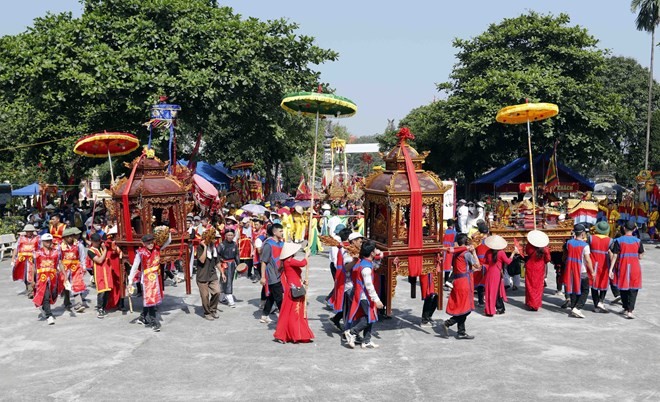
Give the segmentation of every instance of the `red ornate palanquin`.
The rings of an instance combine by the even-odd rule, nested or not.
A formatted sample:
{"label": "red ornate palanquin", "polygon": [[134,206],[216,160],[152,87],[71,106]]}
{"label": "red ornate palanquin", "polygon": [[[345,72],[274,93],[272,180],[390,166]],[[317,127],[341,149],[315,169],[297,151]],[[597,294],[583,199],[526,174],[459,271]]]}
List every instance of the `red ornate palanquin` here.
{"label": "red ornate palanquin", "polygon": [[[124,253],[124,261],[130,264],[133,253],[141,246],[141,238],[144,234],[153,233],[155,227],[165,225],[173,229],[171,245],[161,251],[161,259],[165,263],[181,260],[184,269],[187,295],[191,293],[191,282],[189,266],[189,240],[185,226],[185,219],[187,212],[192,209],[192,203],[187,202],[187,195],[191,185],[182,183],[176,176],[166,173],[167,162],[163,162],[155,157],[143,157],[137,158],[129,164],[125,164],[131,171],[135,166],[135,174],[128,193],[128,203],[130,214],[130,222],[125,221],[123,213],[123,195],[129,183],[129,179],[123,177],[112,189],[112,207],[110,212],[117,219],[118,227],[117,243]],[[131,230],[131,236],[127,235]]]}
{"label": "red ornate palanquin", "polygon": [[[383,251],[383,259],[379,272],[386,276],[387,314],[391,315],[393,299],[397,282],[397,275],[408,276],[408,256],[422,255],[422,274],[432,273],[438,294],[438,308],[442,309],[442,280],[436,268],[442,251],[443,227],[443,194],[450,188],[443,185],[441,179],[433,173],[422,169],[422,165],[429,152],[419,153],[407,143],[406,139],[402,139],[394,148],[383,157],[386,164],[385,170],[378,171],[368,177],[364,188],[365,198],[364,202],[366,237],[376,242],[379,249]],[[421,190],[423,210],[423,248],[409,248],[408,243],[408,219],[411,201],[410,188],[405,165],[405,160],[401,147],[406,147],[410,155]],[[415,298],[415,280],[410,280],[413,286],[411,293]]]}

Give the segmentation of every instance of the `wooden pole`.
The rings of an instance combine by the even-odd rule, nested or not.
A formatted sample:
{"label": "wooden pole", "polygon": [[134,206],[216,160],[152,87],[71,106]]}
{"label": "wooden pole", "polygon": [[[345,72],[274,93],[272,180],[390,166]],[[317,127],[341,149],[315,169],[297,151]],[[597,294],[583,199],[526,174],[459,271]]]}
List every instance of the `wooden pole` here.
{"label": "wooden pole", "polygon": [[530,164],[530,168],[532,199],[533,224],[534,230],[536,230],[536,209],[535,198],[536,194],[535,187],[535,182],[533,166],[533,161],[531,143],[531,133],[529,116],[527,120],[528,144],[529,158]]}
{"label": "wooden pole", "polygon": [[[308,241],[308,246],[310,250],[312,246],[311,242],[313,233],[312,226],[314,209],[315,191],[315,181],[316,167],[318,135],[320,113],[319,112],[320,104],[317,108],[315,131],[315,136],[314,149],[312,163],[312,176],[310,184],[311,194],[311,200],[309,216]],[[309,289],[309,266],[307,265],[305,272],[305,281],[307,284],[306,288]],[[307,320],[307,292],[305,292],[304,303],[304,316]]]}

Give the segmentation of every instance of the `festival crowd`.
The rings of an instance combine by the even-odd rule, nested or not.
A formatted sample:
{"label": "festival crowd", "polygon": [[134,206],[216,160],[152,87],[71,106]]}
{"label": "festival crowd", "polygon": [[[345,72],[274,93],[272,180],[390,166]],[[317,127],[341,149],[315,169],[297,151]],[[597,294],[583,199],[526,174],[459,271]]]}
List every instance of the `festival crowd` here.
{"label": "festival crowd", "polygon": [[[141,236],[141,245],[128,260],[116,243],[117,225],[101,203],[90,205],[47,205],[43,212],[31,211],[12,255],[12,279],[24,282],[27,296],[40,311],[40,318],[52,326],[55,322],[51,307],[62,295],[64,308],[73,315],[84,312],[88,307],[90,288],[96,288],[96,316],[102,320],[111,310],[132,308],[132,299],[142,297],[142,312],[133,322],[157,332],[162,328],[157,308],[163,302],[166,280],[174,287],[185,278],[184,266],[188,265],[200,293],[204,319],[211,321],[219,318],[218,305],[222,303],[235,308],[234,281],[245,278],[261,285],[260,323],[268,324],[277,319],[274,337],[279,342],[309,342],[315,337],[307,322],[306,273],[309,255],[328,249],[333,285],[326,298],[327,308],[336,313],[330,319],[348,347],[377,348],[371,337],[373,325],[380,319],[387,318],[384,273],[379,269],[382,255],[374,242],[365,238],[364,210],[354,202],[318,203],[311,212],[300,206],[286,207],[282,202],[255,204],[251,211],[229,206],[214,214],[191,213],[186,217],[189,263],[184,265],[180,259],[164,263],[160,252],[171,245],[172,228],[163,236],[156,233],[159,226],[168,224],[162,217],[153,217],[152,232]],[[629,219],[614,231],[608,219],[599,220],[595,225],[575,224],[571,239],[565,242],[562,252],[550,253],[548,236],[541,230],[528,231],[525,249],[516,243],[508,255],[504,250],[509,246],[503,237],[490,233],[483,202],[474,202],[475,213],[465,215],[466,202],[460,199],[456,218],[447,221],[443,239],[444,251],[437,268],[444,273],[444,289],[449,292],[445,313],[451,317],[438,324],[442,333],[448,337],[450,327],[457,325],[456,339],[474,339],[466,330],[466,318],[477,308],[487,317],[505,314],[507,293],[518,289],[522,275],[525,280],[525,305],[530,312],[541,309],[549,262],[553,263],[556,272],[557,294],[566,298],[562,307],[567,308],[571,317],[585,318],[584,308],[591,293],[595,313],[608,313],[604,304],[608,289],[614,297],[610,304],[621,303],[623,316],[632,320],[641,281],[641,258],[645,249],[635,233],[638,222]],[[423,305],[420,325],[433,326],[438,297],[431,273],[420,277]],[[294,258],[299,250],[306,251],[303,259]]]}

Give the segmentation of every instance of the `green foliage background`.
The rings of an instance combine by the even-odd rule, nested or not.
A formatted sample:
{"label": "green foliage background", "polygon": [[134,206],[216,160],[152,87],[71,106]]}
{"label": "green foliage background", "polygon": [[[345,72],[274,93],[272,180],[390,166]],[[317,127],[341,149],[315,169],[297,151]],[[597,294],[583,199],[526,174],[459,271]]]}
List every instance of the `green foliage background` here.
{"label": "green foliage background", "polygon": [[[71,13],[49,14],[34,21],[34,25],[21,35],[0,37],[0,148],[71,137],[60,142],[0,153],[0,178],[10,178],[20,185],[34,181],[65,182],[72,175],[79,178],[100,161],[78,157],[71,151],[77,136],[104,130],[136,132],[145,144],[148,131],[140,124],[148,120],[149,107],[162,95],[170,95],[170,102],[182,105],[178,130],[178,142],[192,144],[198,132],[202,131],[205,144],[202,157],[231,164],[243,160],[254,160],[262,172],[307,150],[310,143],[309,120],[287,114],[278,106],[283,94],[290,91],[315,88],[321,76],[312,67],[338,58],[337,52],[315,46],[313,37],[297,34],[298,26],[285,20],[262,21],[237,15],[231,9],[206,0],[83,0],[84,10],[82,18],[72,18]],[[154,142],[162,159],[167,159],[166,133],[160,132]]]}

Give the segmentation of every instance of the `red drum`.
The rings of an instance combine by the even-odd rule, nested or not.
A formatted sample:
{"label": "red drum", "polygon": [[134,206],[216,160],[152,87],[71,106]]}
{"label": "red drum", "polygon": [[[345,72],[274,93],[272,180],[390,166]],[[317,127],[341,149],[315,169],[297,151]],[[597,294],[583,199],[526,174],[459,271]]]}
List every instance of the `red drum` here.
{"label": "red drum", "polygon": [[208,181],[202,177],[197,174],[193,174],[193,197],[196,203],[203,212],[205,212],[211,208],[218,197],[218,192],[216,188]]}

